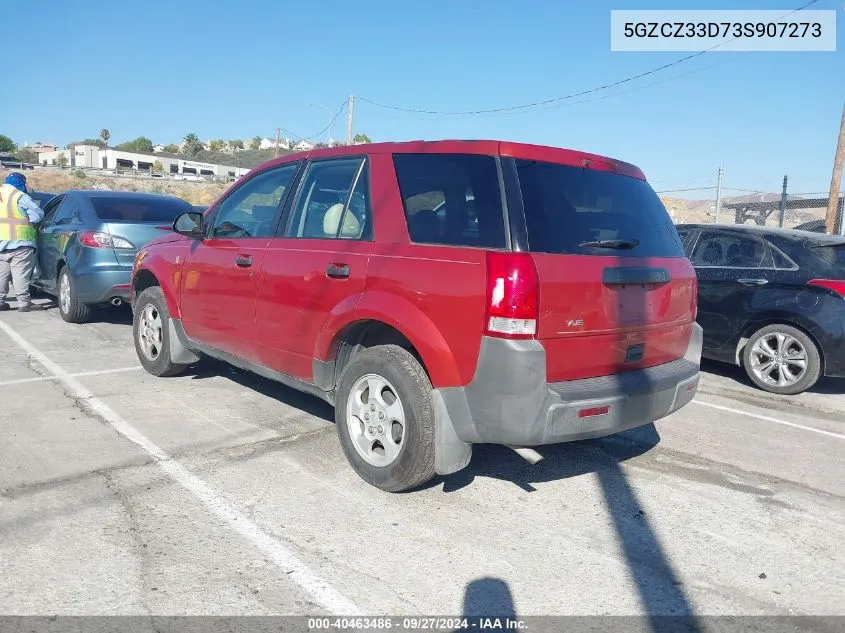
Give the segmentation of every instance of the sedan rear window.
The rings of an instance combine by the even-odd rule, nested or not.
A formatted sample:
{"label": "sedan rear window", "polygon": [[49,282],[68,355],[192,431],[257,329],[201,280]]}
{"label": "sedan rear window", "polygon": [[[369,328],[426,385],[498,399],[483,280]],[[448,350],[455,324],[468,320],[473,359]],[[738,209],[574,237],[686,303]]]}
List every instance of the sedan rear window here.
{"label": "sedan rear window", "polygon": [[97,217],[101,220],[112,222],[157,222],[172,223],[179,214],[195,210],[186,202],[176,199],[164,197],[160,199],[136,199],[114,196],[97,196],[91,198]]}
{"label": "sedan rear window", "polygon": [[683,246],[669,215],[657,195],[645,181],[609,172],[528,160],[516,160],[525,213],[530,251],[543,253],[651,257],[684,257]]}

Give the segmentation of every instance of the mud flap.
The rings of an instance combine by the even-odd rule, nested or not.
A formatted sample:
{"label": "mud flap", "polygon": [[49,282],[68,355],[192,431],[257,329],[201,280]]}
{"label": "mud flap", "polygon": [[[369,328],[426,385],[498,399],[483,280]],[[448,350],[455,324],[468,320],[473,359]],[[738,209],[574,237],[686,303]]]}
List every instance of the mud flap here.
{"label": "mud flap", "polygon": [[456,433],[441,393],[435,389],[432,394],[432,398],[435,421],[435,470],[438,475],[448,475],[460,471],[468,465],[472,455],[472,445],[461,440]]}
{"label": "mud flap", "polygon": [[169,341],[171,362],[179,364],[189,364],[194,363],[200,360],[200,356],[189,349],[186,345],[186,338],[180,322],[177,324],[175,319],[169,318]]}

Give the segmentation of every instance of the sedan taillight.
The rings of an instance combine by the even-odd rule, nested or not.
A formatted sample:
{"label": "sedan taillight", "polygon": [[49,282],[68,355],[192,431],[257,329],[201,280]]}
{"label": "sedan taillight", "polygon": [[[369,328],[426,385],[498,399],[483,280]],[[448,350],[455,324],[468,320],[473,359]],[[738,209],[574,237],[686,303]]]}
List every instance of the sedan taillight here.
{"label": "sedan taillight", "polygon": [[79,242],[84,246],[91,248],[104,248],[127,249],[134,249],[134,246],[128,241],[122,238],[110,235],[111,234],[100,232],[93,232],[89,231],[80,233],[79,238]]}
{"label": "sedan taillight", "polygon": [[808,285],[812,286],[825,288],[834,292],[845,298],[845,281],[841,280],[813,279],[808,282]]}

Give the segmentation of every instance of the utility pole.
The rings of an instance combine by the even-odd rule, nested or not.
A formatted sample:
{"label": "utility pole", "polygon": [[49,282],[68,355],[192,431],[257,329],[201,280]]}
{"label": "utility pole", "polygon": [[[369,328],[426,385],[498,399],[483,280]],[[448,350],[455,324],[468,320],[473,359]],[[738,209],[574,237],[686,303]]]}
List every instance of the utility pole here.
{"label": "utility pole", "polygon": [[787,198],[787,193],[788,177],[786,174],[783,179],[782,193],[780,202],[779,215],[779,227],[783,229],[785,218],[785,214]]}
{"label": "utility pole", "polygon": [[275,155],[276,159],[279,155],[280,145],[280,140],[281,128],[276,128],[275,131]]}
{"label": "utility pole", "polygon": [[347,116],[347,145],[352,145],[353,135],[353,123],[354,101],[354,96],[350,95],[348,99]]}
{"label": "utility pole", "polygon": [[[839,203],[842,179],[843,165],[845,161],[845,107],[843,107],[843,111],[834,162],[829,195],[826,217],[826,233],[833,234],[837,232],[837,212]],[[838,218],[839,232],[841,235],[845,227],[845,218]],[[841,213],[845,216],[845,207]]]}
{"label": "utility pole", "polygon": [[721,165],[718,170],[717,180],[716,195],[715,221],[718,225],[720,216],[721,206],[722,186],[724,170]]}

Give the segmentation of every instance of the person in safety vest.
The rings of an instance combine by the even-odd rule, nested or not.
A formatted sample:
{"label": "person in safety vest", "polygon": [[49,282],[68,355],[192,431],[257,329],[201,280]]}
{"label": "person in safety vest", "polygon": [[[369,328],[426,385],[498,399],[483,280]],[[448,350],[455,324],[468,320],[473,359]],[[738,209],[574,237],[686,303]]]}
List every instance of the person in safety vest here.
{"label": "person in safety vest", "polygon": [[25,177],[19,173],[11,173],[0,186],[0,311],[10,310],[10,306],[6,301],[10,279],[17,296],[19,312],[39,311],[43,306],[31,302],[29,287],[36,262],[37,229],[35,225],[43,220],[44,213],[28,194]]}

